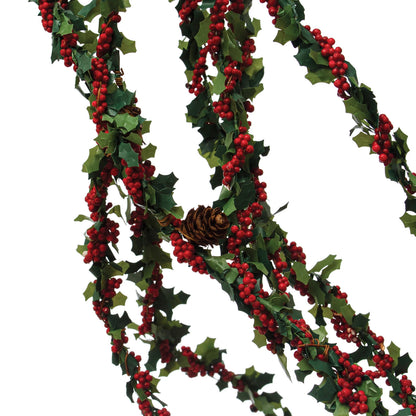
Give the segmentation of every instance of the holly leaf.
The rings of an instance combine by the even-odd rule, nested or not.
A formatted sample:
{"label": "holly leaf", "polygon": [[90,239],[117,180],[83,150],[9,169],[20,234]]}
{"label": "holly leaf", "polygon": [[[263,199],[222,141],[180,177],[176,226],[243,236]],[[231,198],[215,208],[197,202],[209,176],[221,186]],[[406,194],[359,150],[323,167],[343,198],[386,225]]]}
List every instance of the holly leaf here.
{"label": "holly leaf", "polygon": [[405,227],[409,228],[411,234],[416,235],[416,217],[415,215],[411,215],[406,212],[401,218],[400,216],[400,218],[403,223]]}
{"label": "holly leaf", "polygon": [[128,167],[138,167],[139,165],[138,155],[133,149],[130,143],[128,142],[121,142],[119,146],[119,151],[118,153],[120,158],[125,160],[127,164]]}
{"label": "holly leaf", "polygon": [[322,68],[315,71],[309,71],[305,76],[306,80],[307,79],[313,84],[320,83],[318,82],[330,83],[334,80],[334,76],[329,68]]}
{"label": "holly leaf", "polygon": [[127,38],[123,35],[121,42],[120,48],[119,48],[122,53],[124,54],[133,53],[137,52],[135,41]]}
{"label": "holly leaf", "polygon": [[310,276],[307,270],[306,271],[306,266],[302,263],[295,261],[292,265],[292,267],[296,274],[296,279],[302,283],[306,284],[307,285],[310,279]]}
{"label": "holly leaf", "polygon": [[167,319],[171,320],[172,318],[173,309],[179,305],[186,304],[189,295],[181,291],[174,295],[174,288],[166,288],[162,286],[159,290],[159,295],[156,300],[154,304],[155,308],[159,309],[165,312]]}
{"label": "holly leaf", "polygon": [[110,328],[111,331],[115,331],[126,328],[128,324],[132,322],[127,313],[125,311],[121,317],[117,314],[113,315],[111,313],[108,317],[108,321]]}
{"label": "holly leaf", "polygon": [[126,296],[120,292],[118,292],[112,299],[112,303],[113,303],[112,307],[120,306],[124,306],[127,299],[127,296]]}
{"label": "holly leaf", "polygon": [[398,362],[396,368],[395,366],[394,371],[395,375],[404,374],[408,372],[408,368],[409,366],[413,361],[409,355],[410,354],[406,353],[398,358]]}
{"label": "holly leaf", "polygon": [[214,346],[215,340],[216,339],[212,338],[207,337],[205,341],[197,346],[196,350],[195,351],[196,354],[201,356],[201,360],[207,365],[211,364],[211,363],[219,358],[220,358],[220,350],[216,347]]}
{"label": "holly leaf", "polygon": [[82,167],[82,172],[85,172],[91,174],[91,173],[99,171],[100,162],[104,156],[104,152],[102,151],[98,145],[90,149],[88,158],[84,163]]}
{"label": "holly leaf", "polygon": [[315,398],[317,401],[325,403],[331,403],[334,399],[338,390],[337,386],[334,381],[330,378],[325,378],[319,386],[315,385],[311,391],[308,394]]}
{"label": "holly leaf", "polygon": [[150,144],[141,150],[141,154],[142,160],[146,160],[150,158],[153,158],[155,155],[157,147],[150,143]]}
{"label": "holly leaf", "polygon": [[258,330],[253,330],[254,334],[253,343],[259,348],[263,347],[267,345],[267,339],[265,335],[258,332]]}
{"label": "holly leaf", "polygon": [[359,147],[366,147],[371,146],[374,141],[374,139],[371,135],[361,132],[353,138],[353,140],[357,145]]}
{"label": "holly leaf", "polygon": [[86,301],[90,298],[92,297],[96,290],[96,287],[94,283],[90,281],[87,287],[83,293],[85,300]]}
{"label": "holly leaf", "polygon": [[198,32],[195,36],[195,40],[197,43],[198,47],[200,47],[208,41],[208,39],[209,27],[211,23],[211,19],[209,14],[208,13],[200,23]]}
{"label": "holly leaf", "polygon": [[174,188],[174,185],[178,180],[172,172],[171,174],[167,175],[160,174],[155,178],[151,182],[151,186],[155,189],[156,193],[156,205],[161,208],[170,211],[176,204],[172,196]]}
{"label": "holly leaf", "polygon": [[136,130],[140,122],[139,117],[140,116],[133,116],[127,113],[121,113],[123,114],[118,114],[114,117],[114,121],[117,127],[121,129],[126,133],[131,131]]}
{"label": "holly leaf", "polygon": [[367,105],[360,102],[355,98],[351,97],[345,100],[344,101],[345,109],[347,113],[349,113],[353,115],[361,121],[366,120],[371,120],[371,116],[368,108]]}
{"label": "holly leaf", "polygon": [[224,74],[217,66],[218,72],[218,73],[213,82],[213,86],[212,91],[214,94],[220,94],[224,91],[225,87],[226,76]]}

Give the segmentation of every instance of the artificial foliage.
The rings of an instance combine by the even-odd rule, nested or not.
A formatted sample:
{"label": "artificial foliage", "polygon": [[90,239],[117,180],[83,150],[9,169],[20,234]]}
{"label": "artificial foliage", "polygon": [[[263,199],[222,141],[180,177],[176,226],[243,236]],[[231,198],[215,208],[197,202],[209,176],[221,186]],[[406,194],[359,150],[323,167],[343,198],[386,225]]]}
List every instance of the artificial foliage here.
{"label": "artificial foliage", "polygon": [[[176,6],[182,38],[179,42],[190,98],[186,118],[203,137],[198,149],[214,171],[209,180],[213,189],[219,189],[218,197],[209,208],[198,205],[186,215],[173,198],[176,176],[158,174],[152,160],[157,148],[142,137],[149,131],[150,122],[142,114],[139,97],[127,89],[123,76],[120,54],[136,52],[135,43],[120,32],[122,15],[130,6],[129,0],[93,0],[84,5],[75,0],[30,0],[38,5],[43,28],[52,35],[52,62],[61,61],[75,72],[76,88],[88,101],[89,116],[96,127],[96,142],[82,168],[90,180],[86,201],[90,215],[78,215],[77,221],[90,220],[84,243],[77,248],[94,277],[84,292],[109,335],[113,363],[125,374],[127,397],[136,402],[143,416],[171,414],[157,391],[158,380],[179,369],[191,378],[207,375],[213,378],[220,390],[230,387],[237,391],[237,398],[247,402],[253,412],[290,415],[279,394],[262,391],[274,379],[272,374],[260,373],[252,367],[238,375],[226,367],[222,357],[224,352],[212,338],[205,338],[194,351],[181,342],[190,327],[173,318],[173,308],[187,302],[188,294],[163,287],[163,270],[174,267],[165,243],[172,245],[175,261],[201,275],[195,278],[214,278],[231,299],[252,321],[257,345],[266,349],[285,366],[290,355],[297,360],[296,378],[300,381],[313,376],[317,382],[310,393],[327,411],[339,416],[354,414],[384,416],[389,414],[382,402],[382,385],[388,385],[390,399],[399,405],[397,415],[416,415],[414,388],[406,373],[412,360],[393,343],[384,346],[384,338],[369,328],[369,315],[354,310],[345,292],[330,281],[330,273],[339,268],[341,261],[332,255],[312,266],[307,265],[302,247],[286,239],[286,233],[276,222],[267,201],[267,185],[262,179],[261,159],[270,149],[251,135],[249,115],[254,111],[253,99],[262,91],[263,63],[256,55],[255,39],[261,23],[250,15],[251,0],[179,0]],[[332,84],[354,122],[350,134],[359,147],[366,147],[380,160],[387,178],[398,183],[404,191],[405,211],[401,219],[412,234],[416,235],[416,177],[407,165],[407,136],[399,129],[394,129],[387,115],[379,113],[374,94],[368,86],[359,83],[356,71],[333,39],[303,24],[306,12],[298,0],[260,0],[268,10],[270,22],[276,29],[275,43],[292,44],[296,51],[295,58],[305,69],[307,79],[313,84],[322,82]],[[136,301],[141,310],[137,317],[112,312],[114,307],[125,305],[126,297],[120,290],[123,284],[135,284],[142,294]],[[118,259],[117,244],[120,238],[118,219],[123,217],[130,226],[134,262]],[[150,345],[148,357],[143,357],[130,349],[128,333]],[[110,187],[117,187],[128,208],[125,214],[108,197]],[[294,305],[294,290],[304,296],[309,306],[309,319]],[[336,336],[354,346],[351,353],[343,352]],[[219,246],[220,255],[212,255],[212,246]],[[327,334],[332,327],[335,336]]]}

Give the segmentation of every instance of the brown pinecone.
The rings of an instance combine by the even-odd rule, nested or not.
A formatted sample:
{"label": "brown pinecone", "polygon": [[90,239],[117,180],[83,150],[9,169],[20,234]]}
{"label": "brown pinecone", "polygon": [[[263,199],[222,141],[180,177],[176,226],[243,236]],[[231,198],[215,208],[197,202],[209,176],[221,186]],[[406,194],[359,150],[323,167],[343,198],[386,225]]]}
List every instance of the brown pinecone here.
{"label": "brown pinecone", "polygon": [[184,220],[183,220],[179,231],[191,242],[201,246],[218,244],[219,240],[225,237],[229,225],[229,221],[226,215],[222,213],[220,208],[212,208],[199,205],[197,209],[191,209]]}

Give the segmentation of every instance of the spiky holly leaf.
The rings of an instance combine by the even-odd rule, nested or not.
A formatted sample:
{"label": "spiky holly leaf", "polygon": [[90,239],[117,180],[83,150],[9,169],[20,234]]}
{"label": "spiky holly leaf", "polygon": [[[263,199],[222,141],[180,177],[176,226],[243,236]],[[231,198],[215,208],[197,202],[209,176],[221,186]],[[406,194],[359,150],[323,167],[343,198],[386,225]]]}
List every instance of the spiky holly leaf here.
{"label": "spiky holly leaf", "polygon": [[92,297],[96,290],[96,286],[93,282],[89,282],[88,286],[87,287],[83,293],[85,300],[87,300],[91,297]]}
{"label": "spiky holly leaf", "polygon": [[159,295],[156,300],[154,304],[155,308],[156,308],[165,312],[167,319],[172,320],[173,309],[179,305],[186,304],[189,295],[181,291],[175,295],[173,288],[166,288],[162,286],[159,290]]}
{"label": "spiky holly leaf", "polygon": [[82,167],[82,171],[90,174],[99,171],[101,161],[105,155],[101,148],[97,145],[90,149],[88,158],[84,163]]}
{"label": "spiky holly leaf", "polygon": [[331,403],[335,398],[338,391],[338,387],[335,383],[331,378],[325,378],[319,386],[315,385],[311,391],[308,394],[315,398],[318,401],[325,403]]}
{"label": "spiky holly leaf", "polygon": [[321,68],[315,71],[309,71],[305,76],[306,80],[307,79],[313,84],[320,83],[318,82],[330,83],[334,80],[334,76],[329,68]]}
{"label": "spiky holly leaf", "polygon": [[359,147],[366,147],[371,146],[374,141],[373,135],[372,137],[371,135],[361,132],[359,134],[354,137],[353,136],[353,140],[357,145]]}
{"label": "spiky holly leaf", "polygon": [[108,320],[110,328],[111,331],[115,331],[126,328],[128,324],[132,322],[127,313],[125,311],[121,317],[117,314],[111,314],[108,316]]}

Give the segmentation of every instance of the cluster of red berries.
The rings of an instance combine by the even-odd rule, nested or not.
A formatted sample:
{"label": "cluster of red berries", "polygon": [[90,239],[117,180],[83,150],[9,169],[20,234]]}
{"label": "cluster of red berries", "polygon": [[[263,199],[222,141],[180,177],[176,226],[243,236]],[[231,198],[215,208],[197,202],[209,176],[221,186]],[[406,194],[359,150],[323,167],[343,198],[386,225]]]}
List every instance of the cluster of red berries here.
{"label": "cluster of red berries", "polygon": [[344,75],[345,75],[349,65],[345,62],[345,58],[340,47],[333,47],[335,43],[335,39],[322,36],[320,29],[315,29],[311,30],[310,26],[305,26],[306,29],[309,30],[319,44],[321,49],[321,55],[327,59],[329,68],[332,70],[332,73],[336,78],[333,85],[338,89],[338,96],[344,99],[350,98],[346,93],[351,87]]}
{"label": "cluster of red berries", "polygon": [[244,10],[245,6],[244,5],[244,0],[231,0],[231,3],[228,9],[236,13],[241,14]]}
{"label": "cluster of red berries", "polygon": [[237,211],[237,220],[240,225],[232,225],[230,228],[231,234],[228,238],[227,243],[227,249],[229,253],[234,254],[238,256],[240,252],[240,247],[243,243],[243,241],[249,241],[253,236],[253,232],[254,228],[253,219],[260,216],[263,208],[258,202],[254,202],[246,209]]}
{"label": "cluster of red berries", "polygon": [[93,58],[91,61],[91,71],[93,79],[93,95],[97,98],[92,102],[92,106],[95,110],[92,115],[93,117],[93,121],[96,125],[96,129],[97,133],[107,129],[107,123],[102,121],[102,117],[106,110],[107,106],[106,98],[107,94],[107,90],[109,79],[109,73],[106,62],[103,58]]}
{"label": "cluster of red berries", "polygon": [[109,26],[112,21],[116,23],[120,22],[121,18],[118,14],[114,14],[108,19],[107,23],[102,23],[101,28],[101,32],[98,38],[98,42],[96,50],[97,57],[101,57],[110,51],[112,41],[114,32],[113,28]]}
{"label": "cluster of red berries", "polygon": [[78,38],[79,38],[78,34],[74,33],[70,33],[70,34],[63,35],[62,39],[61,40],[61,48],[60,53],[61,55],[64,59],[64,65],[67,67],[71,67],[74,63],[74,62],[72,58],[72,50],[77,46]]}
{"label": "cluster of red berries", "polygon": [[121,331],[119,340],[113,337],[112,338],[112,342],[111,351],[116,354],[118,354],[123,348],[124,344],[127,344],[128,342],[128,338],[125,333],[125,329],[121,330]]}
{"label": "cluster of red berries", "polygon": [[42,20],[43,29],[49,33],[52,33],[53,21],[54,18],[52,13],[53,13],[54,4],[56,3],[56,0],[39,0],[39,2],[38,7],[41,14]]}
{"label": "cluster of red berries", "polygon": [[358,347],[361,346],[361,342],[357,336],[356,331],[350,326],[342,315],[333,312],[333,316],[331,322],[335,331],[337,336],[342,339],[349,343],[355,343]]}
{"label": "cluster of red berries", "polygon": [[84,262],[87,263],[93,262],[96,263],[101,262],[105,258],[108,244],[109,243],[117,244],[118,240],[119,231],[118,230],[119,224],[112,220],[104,216],[100,220],[101,223],[99,229],[95,228],[94,226],[87,230],[87,236],[90,241],[87,245],[87,253],[84,258]]}
{"label": "cluster of red berries", "polygon": [[192,243],[184,241],[178,232],[174,232],[170,235],[171,243],[174,248],[173,254],[177,257],[177,261],[180,263],[188,263],[192,267],[192,271],[197,272],[201,274],[208,274],[207,267],[205,262],[201,256],[195,253],[195,247]]}
{"label": "cluster of red berries", "polygon": [[260,0],[260,3],[268,3],[266,4],[268,11],[269,15],[273,17],[272,23],[274,24],[276,23],[277,15],[280,10],[280,5],[278,4],[278,0]]}
{"label": "cluster of red berries", "polygon": [[280,253],[281,249],[278,250],[278,251],[274,253],[273,258],[275,266],[276,267],[272,271],[277,281],[278,285],[278,290],[285,293],[290,284],[288,279],[283,273],[284,270],[287,269],[288,265],[286,261],[282,261],[280,257]]}
{"label": "cluster of red berries", "polygon": [[151,325],[153,321],[154,313],[155,311],[153,305],[156,300],[159,296],[159,292],[162,285],[163,274],[162,274],[158,265],[156,265],[153,270],[151,275],[152,280],[149,286],[146,291],[146,294],[143,301],[143,308],[141,313],[142,319],[142,324],[138,327],[138,331],[140,335],[144,335],[151,332]]}
{"label": "cluster of red berries", "polygon": [[252,144],[248,144],[251,142],[251,136],[247,132],[247,127],[240,126],[239,129],[239,134],[234,140],[234,144],[236,151],[229,162],[225,163],[222,167],[223,173],[223,179],[222,183],[226,186],[230,186],[233,178],[237,173],[241,171],[241,168],[244,164],[246,159],[246,155],[254,152],[254,148]]}
{"label": "cluster of red berries", "polygon": [[391,162],[394,157],[390,150],[391,147],[390,132],[393,128],[393,125],[385,114],[381,114],[379,117],[379,125],[375,130],[374,141],[372,145],[372,150],[379,155],[379,160],[386,166],[391,163]]}
{"label": "cluster of red berries", "polygon": [[369,371],[365,373],[372,379],[376,379],[380,377],[384,377],[383,378],[387,376],[386,370],[390,370],[392,367],[393,361],[394,361],[392,357],[388,354],[384,353],[384,351],[380,351],[378,354],[373,356],[373,361],[376,365],[377,371]]}
{"label": "cluster of red berries", "polygon": [[400,381],[401,387],[401,393],[399,393],[399,396],[402,400],[402,406],[405,408],[409,408],[412,416],[416,416],[416,406],[413,404],[408,404],[408,396],[413,395],[411,394],[415,391],[415,387],[413,386],[412,381],[408,379],[407,375],[402,375],[402,377]]}
{"label": "cluster of red berries", "polygon": [[191,22],[190,17],[189,17],[198,6],[198,3],[202,1],[200,0],[185,0],[183,3],[181,8],[178,13],[181,20],[180,25],[182,25],[185,23],[189,23]]}
{"label": "cluster of red berries", "polygon": [[161,341],[159,345],[159,349],[161,356],[161,362],[164,363],[168,363],[172,360],[173,356],[171,349],[170,343],[168,339],[164,339],[166,340]]}
{"label": "cluster of red berries", "polygon": [[292,241],[288,246],[287,244],[287,248],[289,252],[291,260],[299,262],[306,265],[306,260],[305,262],[306,256],[304,252],[303,253],[303,249],[301,246],[297,246],[296,242]]}
{"label": "cluster of red berries", "polygon": [[204,363],[199,360],[197,355],[189,347],[181,346],[181,352],[184,357],[186,357],[190,367],[182,367],[182,371],[186,373],[188,377],[193,378],[199,375],[203,376],[208,375],[212,377],[216,374],[219,375],[221,380],[228,383],[232,381],[236,374],[227,370],[223,362],[211,363],[207,369]]}
{"label": "cluster of red berries", "polygon": [[122,279],[111,278],[107,280],[104,288],[100,292],[101,300],[93,301],[93,309],[99,319],[106,321],[108,316],[110,312],[111,303],[111,299],[116,295],[115,289],[119,288],[122,282]]}

